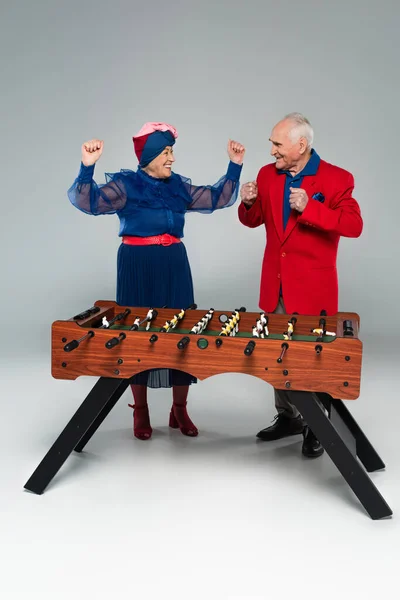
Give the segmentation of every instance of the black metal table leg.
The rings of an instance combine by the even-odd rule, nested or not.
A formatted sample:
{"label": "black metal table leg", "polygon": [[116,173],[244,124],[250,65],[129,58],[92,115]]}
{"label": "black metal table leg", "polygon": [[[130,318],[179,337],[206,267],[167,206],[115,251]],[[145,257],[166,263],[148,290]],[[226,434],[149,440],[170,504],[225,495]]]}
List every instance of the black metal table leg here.
{"label": "black metal table leg", "polygon": [[328,413],[329,418],[343,442],[345,442],[348,448],[352,453],[355,458],[357,455],[356,441],[352,433],[342,419],[338,413],[333,405],[333,398],[329,394],[323,393],[318,393],[314,395],[316,395],[319,401],[326,409]]}
{"label": "black metal table leg", "polygon": [[360,463],[343,440],[336,429],[320,406],[317,399],[309,392],[288,392],[291,401],[298,409],[327,452],[330,457],[344,478],[372,519],[380,519],[393,515],[392,511],[373,483]]}
{"label": "black metal table leg", "polygon": [[90,438],[101,423],[99,415],[105,415],[105,407],[112,405],[107,414],[126,390],[130,380],[112,378],[100,378],[59,436],[23,488],[40,495],[59,470],[68,457],[87,432],[91,431]]}
{"label": "black metal table leg", "polygon": [[122,395],[118,393],[113,395],[112,395],[107,403],[103,408],[92,424],[80,440],[76,446],[74,450],[77,452],[81,452],[94,434],[111,411]]}
{"label": "black metal table leg", "polygon": [[332,406],[335,410],[337,414],[345,424],[353,436],[356,442],[356,449],[357,455],[368,472],[371,472],[386,468],[384,463],[363,432],[345,405],[342,400],[332,399]]}

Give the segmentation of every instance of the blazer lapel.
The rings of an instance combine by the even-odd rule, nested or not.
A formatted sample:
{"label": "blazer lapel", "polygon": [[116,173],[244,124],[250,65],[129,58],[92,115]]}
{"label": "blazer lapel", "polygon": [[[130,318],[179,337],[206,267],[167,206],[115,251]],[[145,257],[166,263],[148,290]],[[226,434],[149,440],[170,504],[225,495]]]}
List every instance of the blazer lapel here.
{"label": "blazer lapel", "polygon": [[[296,225],[299,215],[298,211],[291,210],[290,216],[287,225],[283,234],[283,242],[286,241]],[[310,202],[313,194],[313,189],[315,185],[316,176],[305,176],[300,187],[305,190],[307,194]]]}

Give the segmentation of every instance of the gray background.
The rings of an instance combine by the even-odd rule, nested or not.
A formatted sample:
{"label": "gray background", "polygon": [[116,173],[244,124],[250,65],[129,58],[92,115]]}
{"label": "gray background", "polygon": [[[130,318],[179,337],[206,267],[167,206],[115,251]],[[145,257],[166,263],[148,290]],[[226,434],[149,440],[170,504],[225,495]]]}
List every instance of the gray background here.
{"label": "gray background", "polygon": [[[136,166],[131,139],[145,121],[165,120],[177,126],[176,171],[192,178],[195,184],[212,184],[226,171],[228,137],[238,140],[247,146],[242,182],[254,179],[262,165],[270,161],[268,139],[272,125],[289,111],[304,111],[315,127],[315,147],[321,157],[352,172],[365,225],[362,237],[356,240],[342,239],[339,253],[340,309],[359,312],[364,353],[362,395],[350,408],[388,466],[386,471],[370,475],[396,514],[400,504],[398,431],[399,411],[396,393],[399,278],[398,208],[399,6],[398,1],[244,1],[128,2],[24,1],[2,2],[0,18],[1,104],[1,326],[0,433],[1,595],[6,598],[90,598],[161,597],[242,600],[270,598],[273,590],[282,598],[394,597],[388,588],[397,580],[399,527],[398,521],[371,522],[327,456],[315,462],[301,460],[299,437],[271,444],[256,444],[254,434],[275,416],[272,389],[261,381],[238,375],[223,375],[199,383],[190,392],[191,414],[201,433],[195,441],[168,430],[169,391],[152,392],[150,400],[154,439],[144,444],[132,439],[129,393],[120,401],[82,455],[72,456],[43,497],[22,493],[23,485],[94,383],[91,377],[69,382],[50,378],[50,333],[52,320],[67,318],[98,300],[115,298],[118,217],[89,217],[73,208],[65,194],[79,170],[81,143],[94,136],[105,140],[105,150],[94,175],[101,184],[105,173]],[[237,206],[210,216],[192,214],[187,219],[185,242],[191,260],[198,306],[230,310],[241,303],[251,310],[258,309],[259,275],[265,240],[264,229],[250,230],[238,223]]]}
{"label": "gray background", "polygon": [[[294,2],[152,2],[17,2],[2,8],[2,37],[2,190],[1,239],[3,262],[1,302],[3,315],[18,314],[31,305],[29,331],[13,321],[12,331],[20,331],[26,345],[46,351],[48,344],[47,332],[52,320],[69,317],[100,299],[114,299],[118,222],[117,216],[88,217],[73,208],[65,194],[79,170],[81,143],[95,136],[105,140],[105,150],[95,172],[96,181],[104,183],[104,173],[137,166],[131,139],[145,121],[166,120],[178,128],[175,170],[191,178],[196,185],[214,183],[225,171],[227,164],[226,144],[229,136],[247,146],[242,182],[254,179],[261,166],[270,161],[268,140],[271,128],[285,113],[293,110],[305,112],[315,128],[315,148],[323,158],[354,173],[357,197],[366,226],[360,240],[341,239],[339,255],[340,309],[360,313],[364,333],[394,333],[399,327],[395,314],[399,294],[396,184],[399,92],[398,75],[398,8],[396,2],[302,2],[300,11]],[[241,304],[257,310],[261,260],[265,241],[264,229],[248,230],[238,222],[237,206],[210,216],[194,214],[187,217],[185,241],[192,264],[197,304],[207,309],[210,305],[226,309]]]}

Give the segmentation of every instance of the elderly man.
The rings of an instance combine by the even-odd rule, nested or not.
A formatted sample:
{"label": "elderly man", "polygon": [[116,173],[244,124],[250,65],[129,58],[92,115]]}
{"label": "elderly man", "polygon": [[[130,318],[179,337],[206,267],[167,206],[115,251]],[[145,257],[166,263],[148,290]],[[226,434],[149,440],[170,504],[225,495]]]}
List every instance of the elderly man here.
{"label": "elderly man", "polygon": [[[354,179],[350,173],[321,159],[312,147],[314,134],[309,121],[300,113],[290,113],[273,128],[270,139],[272,145],[271,154],[276,161],[261,168],[256,181],[244,184],[241,189],[241,201],[238,210],[240,222],[250,228],[265,225],[267,241],[262,266],[259,306],[265,312],[293,313],[319,315],[323,309],[329,316],[338,312],[338,282],[336,261],[340,237],[358,238],[362,233],[363,223],[359,206],[353,197]],[[303,434],[302,454],[310,458],[323,455],[323,449],[319,441],[305,423],[297,408],[290,402],[288,393],[282,390],[275,390],[275,404],[277,412],[273,425],[259,432],[257,437],[265,441],[276,440],[290,435]]]}

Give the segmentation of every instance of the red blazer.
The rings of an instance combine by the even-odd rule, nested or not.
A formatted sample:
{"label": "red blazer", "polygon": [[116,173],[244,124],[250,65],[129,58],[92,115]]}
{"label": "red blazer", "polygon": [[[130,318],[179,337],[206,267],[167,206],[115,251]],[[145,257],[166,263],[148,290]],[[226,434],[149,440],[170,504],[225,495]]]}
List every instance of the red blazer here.
{"label": "red blazer", "polygon": [[[309,200],[302,214],[292,210],[285,231],[283,229],[283,200],[286,175],[278,173],[274,164],[269,164],[261,168],[257,178],[258,196],[254,204],[249,209],[241,202],[238,209],[239,221],[252,229],[265,224],[267,241],[262,266],[259,305],[264,312],[273,312],[277,306],[281,283],[284,303],[287,313],[296,312],[300,314],[317,315],[323,310],[332,315],[338,313],[338,281],[336,261],[340,236],[355,238],[360,237],[363,227],[363,223],[358,203],[353,199],[354,179],[350,173],[338,167],[321,160],[316,175],[304,176],[301,186],[308,194]],[[320,193],[324,198],[323,202],[313,199],[313,195]]]}

